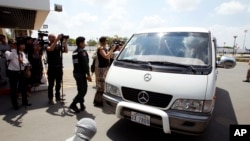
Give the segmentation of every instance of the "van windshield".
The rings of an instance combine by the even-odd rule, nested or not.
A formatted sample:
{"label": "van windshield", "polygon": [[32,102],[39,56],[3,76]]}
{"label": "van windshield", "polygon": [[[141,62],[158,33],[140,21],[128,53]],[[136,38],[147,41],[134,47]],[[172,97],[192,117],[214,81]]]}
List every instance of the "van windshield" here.
{"label": "van windshield", "polygon": [[129,60],[133,61],[154,62],[169,62],[186,65],[199,66],[207,66],[211,64],[211,46],[209,33],[189,32],[172,32],[168,33],[153,33],[137,34],[133,35],[116,60]]}

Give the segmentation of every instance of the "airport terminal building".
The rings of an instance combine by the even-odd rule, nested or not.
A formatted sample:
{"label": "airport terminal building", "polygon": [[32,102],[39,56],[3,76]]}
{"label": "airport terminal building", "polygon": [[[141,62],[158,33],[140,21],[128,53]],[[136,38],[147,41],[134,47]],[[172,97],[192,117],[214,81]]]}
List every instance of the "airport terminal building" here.
{"label": "airport terminal building", "polygon": [[[7,36],[14,39],[17,37],[24,37],[31,36],[31,31],[34,30],[39,30],[42,28],[45,21],[50,11],[50,0],[35,1],[33,0],[19,0],[15,1],[11,0],[1,0],[0,3],[0,34],[4,35],[6,38],[6,42],[8,41]],[[9,92],[8,85],[9,84],[3,83],[2,84],[1,78],[6,77],[5,75],[4,77],[2,71],[6,69],[5,66],[5,62],[3,57],[0,57],[0,94],[4,94]],[[58,8],[58,5],[55,5],[55,8]],[[60,7],[59,5],[59,10],[61,10]],[[0,50],[2,52],[1,47]]]}

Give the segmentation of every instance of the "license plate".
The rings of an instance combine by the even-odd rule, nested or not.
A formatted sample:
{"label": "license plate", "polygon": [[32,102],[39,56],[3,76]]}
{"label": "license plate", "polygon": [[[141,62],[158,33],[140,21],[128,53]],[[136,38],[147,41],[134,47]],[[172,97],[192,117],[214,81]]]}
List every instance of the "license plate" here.
{"label": "license plate", "polygon": [[150,126],[150,116],[148,115],[136,112],[133,112],[132,110],[131,115],[131,121],[135,122],[148,126]]}

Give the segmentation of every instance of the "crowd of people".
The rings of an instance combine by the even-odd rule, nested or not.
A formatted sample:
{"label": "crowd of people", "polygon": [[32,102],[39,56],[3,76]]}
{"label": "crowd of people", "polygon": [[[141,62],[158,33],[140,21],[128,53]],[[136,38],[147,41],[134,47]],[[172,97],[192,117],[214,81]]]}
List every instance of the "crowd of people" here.
{"label": "crowd of people", "polygon": [[[45,46],[43,41],[29,37],[21,40],[17,40],[9,39],[7,44],[5,36],[1,34],[0,37],[0,66],[0,85],[5,85],[9,83],[10,91],[10,96],[12,105],[15,110],[19,110],[20,106],[18,102],[18,94],[21,93],[22,105],[26,107],[32,105],[28,100],[28,96],[31,96],[31,91],[32,87],[36,87],[43,83],[41,81],[45,72],[47,72],[48,80],[48,101],[51,105],[55,104],[53,100],[54,96],[57,102],[63,100],[60,92],[61,88],[61,84],[63,73],[63,64],[62,53],[68,53],[68,44],[67,46],[68,39],[61,34],[60,33],[57,37],[53,34],[48,35],[49,43]],[[78,37],[76,40],[77,48],[72,55],[74,71],[73,70],[73,75],[76,81],[77,87],[78,92],[70,106],[71,109],[78,113],[79,111],[75,103],[80,103],[81,111],[85,111],[84,101],[84,97],[87,92],[87,80],[92,81],[89,69],[89,59],[86,50],[84,50],[85,44],[85,37]],[[90,118],[83,118],[77,122],[75,135],[67,140],[71,141],[79,140],[80,141],[90,140],[95,135],[96,131],[96,124],[94,120]],[[46,71],[43,58],[45,53],[47,58],[47,69]],[[55,85],[55,95],[54,92],[54,83]]]}
{"label": "crowd of people", "polygon": [[2,85],[9,83],[11,101],[12,105],[15,110],[19,109],[18,98],[22,98],[22,105],[26,107],[27,106],[31,106],[31,102],[30,104],[27,97],[31,95],[31,87],[37,86],[41,84],[40,80],[44,69],[42,62],[42,53],[41,49],[43,45],[38,43],[40,42],[28,36],[25,40],[18,37],[18,40],[10,39],[6,43],[6,38],[4,35],[0,35],[1,37],[1,75]]}
{"label": "crowd of people", "polygon": [[[25,106],[31,106],[32,104],[28,101],[28,97],[32,95],[32,88],[37,87],[43,83],[41,80],[44,75],[47,75],[48,81],[48,103],[53,106],[56,102],[60,102],[64,100],[61,91],[63,75],[63,63],[62,54],[68,52],[68,38],[66,38],[60,33],[57,37],[53,34],[48,34],[48,43],[44,44],[40,39],[28,37],[24,38],[12,39],[7,40],[5,36],[1,34],[0,39],[1,58],[0,59],[0,86],[9,83],[11,102],[14,109],[18,110],[21,105]],[[107,72],[118,51],[122,48],[124,42],[114,39],[112,45],[108,45],[108,38],[104,36],[100,37],[95,56],[92,56],[94,64],[94,71],[90,69],[89,60],[89,56],[85,48],[86,45],[84,36],[80,36],[76,38],[77,48],[72,52],[73,72],[73,76],[76,82],[77,88],[77,93],[69,107],[71,109],[75,112],[78,113],[85,110],[84,99],[87,92],[88,81],[92,81],[91,72],[95,74],[96,92],[93,102],[94,106],[102,106],[102,97],[104,90],[104,83]],[[18,103],[18,99],[22,99],[22,105]],[[79,102],[80,108],[76,107]],[[46,60],[46,65],[44,61],[44,60]]]}
{"label": "crowd of people", "polygon": [[[28,102],[28,96],[31,96],[31,88],[37,87],[43,83],[42,76],[47,72],[49,82],[48,92],[49,102],[52,103],[53,92],[54,80],[56,80],[56,100],[61,100],[60,95],[60,91],[62,75],[62,67],[61,52],[60,48],[57,43],[63,36],[59,34],[57,38],[52,34],[48,36],[50,42],[46,47],[43,41],[39,39],[29,37],[23,38],[10,39],[6,43],[6,37],[1,34],[0,36],[1,42],[0,46],[1,52],[1,68],[0,66],[1,74],[0,79],[1,85],[5,85],[9,83],[11,102],[14,109],[17,110],[21,107],[18,103],[18,99],[21,98],[23,106],[31,106],[31,103]],[[45,69],[44,58],[45,53],[49,60],[48,65],[48,70]],[[67,39],[64,43],[65,50],[67,53]]]}

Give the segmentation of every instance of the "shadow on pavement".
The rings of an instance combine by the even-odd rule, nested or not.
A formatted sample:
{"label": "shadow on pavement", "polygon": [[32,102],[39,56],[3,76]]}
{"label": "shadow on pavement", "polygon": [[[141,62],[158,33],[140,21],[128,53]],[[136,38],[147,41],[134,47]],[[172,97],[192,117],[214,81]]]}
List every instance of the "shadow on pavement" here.
{"label": "shadow on pavement", "polygon": [[[10,96],[8,95],[1,95],[0,98],[0,115],[4,116],[3,117],[2,120],[5,121],[11,125],[18,127],[22,127],[22,121],[27,113],[32,110],[36,110],[41,109],[45,111],[49,114],[53,116],[65,117],[67,116],[72,117],[75,115],[76,115],[76,119],[79,120],[83,117],[88,117],[93,119],[95,118],[93,114],[89,113],[86,111],[81,112],[77,114],[69,110],[65,103],[63,104],[60,102],[59,102],[54,105],[50,105],[48,104],[47,91],[36,91],[38,92],[33,92],[31,97],[28,97],[29,102],[32,103],[32,106],[28,107],[25,110],[24,106],[21,106],[18,110],[14,110],[11,103]],[[21,99],[18,99],[19,106],[21,103]]]}
{"label": "shadow on pavement", "polygon": [[14,111],[10,112],[4,116],[3,120],[10,124],[11,125],[18,127],[22,127],[22,119],[28,112],[24,109],[22,109],[18,111]]}
{"label": "shadow on pavement", "polygon": [[65,104],[63,104],[59,102],[59,103],[54,104],[56,105],[49,105],[46,111],[48,113],[54,116],[59,116],[61,117],[70,116],[70,117],[75,116],[73,115],[75,114],[70,112],[68,107],[65,106]]}
{"label": "shadow on pavement", "polygon": [[229,139],[229,125],[232,124],[237,124],[237,121],[235,113],[228,91],[225,90],[217,87],[216,92],[216,101],[215,106],[214,113],[211,119],[211,121],[205,133],[200,136],[193,136],[183,135],[175,133],[169,134],[164,134],[162,130],[162,129],[148,127],[146,126],[131,122],[132,121],[122,119],[118,121],[107,131],[107,136],[111,139],[109,140],[118,141],[142,141],[140,140],[146,141],[150,141],[155,140],[160,141],[173,140],[173,141],[177,140],[181,140],[186,139],[184,140],[201,141],[215,141],[213,140],[228,141]]}
{"label": "shadow on pavement", "polygon": [[83,117],[87,117],[90,118],[95,119],[95,116],[93,114],[86,112],[88,111],[79,112],[81,113],[76,113],[70,110],[69,107],[65,106],[65,104],[57,103],[57,104],[47,107],[49,108],[45,111],[48,113],[54,116],[58,116],[62,117],[69,116],[71,117],[76,116],[76,119],[79,120],[83,118]]}

